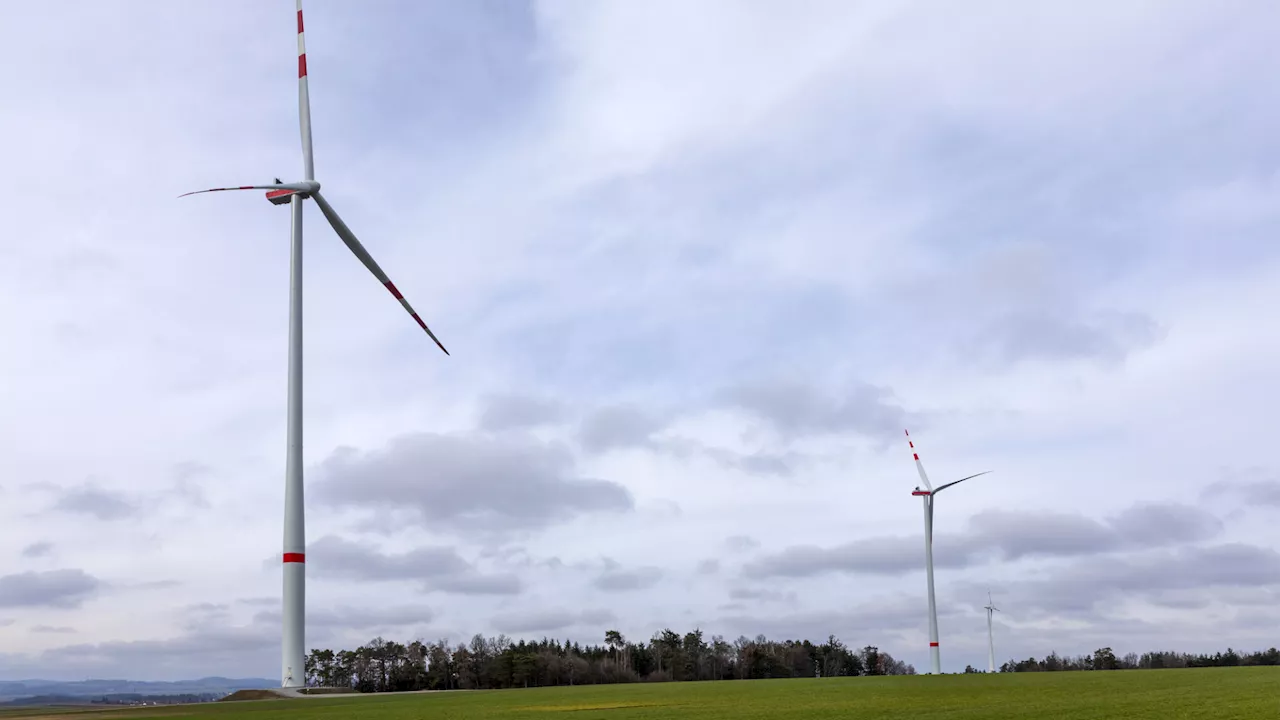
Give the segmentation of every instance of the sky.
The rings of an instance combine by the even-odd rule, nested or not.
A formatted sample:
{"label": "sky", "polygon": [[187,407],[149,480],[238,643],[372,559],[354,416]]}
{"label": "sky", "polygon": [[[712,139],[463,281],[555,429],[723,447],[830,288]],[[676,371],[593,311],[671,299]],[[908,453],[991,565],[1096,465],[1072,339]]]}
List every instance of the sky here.
{"label": "sky", "polygon": [[[308,647],[354,647],[374,637],[465,640],[475,633],[599,642],[608,628],[640,642],[662,629],[873,644],[922,670],[929,667],[922,520],[906,427],[935,482],[991,471],[938,497],[934,539],[943,670],[985,665],[987,592],[994,598],[997,661],[1058,653],[1253,650],[1280,644],[1280,466],[1271,454],[1280,381],[1280,246],[1278,5],[1266,2],[975,3],[723,0],[490,2],[310,0],[305,7],[316,168],[325,195],[453,354],[444,357],[333,234],[310,203],[305,212],[305,424]],[[0,256],[0,566],[0,678],[279,676],[289,214],[254,192],[175,197],[191,189],[301,179],[292,2],[74,0],[9,4],[0,31],[0,198],[6,220]]]}

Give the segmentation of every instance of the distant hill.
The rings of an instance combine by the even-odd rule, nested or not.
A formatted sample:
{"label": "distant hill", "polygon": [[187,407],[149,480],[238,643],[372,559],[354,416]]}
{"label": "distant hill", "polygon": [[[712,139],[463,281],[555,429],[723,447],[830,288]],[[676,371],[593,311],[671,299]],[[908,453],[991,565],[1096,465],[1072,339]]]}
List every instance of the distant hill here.
{"label": "distant hill", "polygon": [[95,698],[130,696],[146,697],[168,695],[219,696],[243,689],[261,689],[278,687],[280,682],[261,678],[240,678],[206,677],[201,679],[166,682],[136,681],[117,679],[96,679],[81,681],[55,681],[34,679],[30,680],[6,681],[0,680],[0,703],[6,703],[29,701],[33,704],[48,704],[52,701],[60,703],[80,700],[87,702]]}

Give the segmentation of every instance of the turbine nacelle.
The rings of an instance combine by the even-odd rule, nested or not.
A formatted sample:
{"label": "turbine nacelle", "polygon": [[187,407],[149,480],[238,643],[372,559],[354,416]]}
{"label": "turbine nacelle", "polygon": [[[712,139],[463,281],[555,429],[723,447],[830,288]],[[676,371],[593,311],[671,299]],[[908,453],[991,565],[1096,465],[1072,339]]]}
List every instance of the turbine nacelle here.
{"label": "turbine nacelle", "polygon": [[[276,184],[279,189],[271,190],[266,193],[266,200],[277,206],[289,204],[293,195],[298,195],[304,198],[310,197],[311,193],[319,191],[320,185],[317,181],[306,181],[284,185],[277,177]],[[311,189],[297,189],[305,186]]]}

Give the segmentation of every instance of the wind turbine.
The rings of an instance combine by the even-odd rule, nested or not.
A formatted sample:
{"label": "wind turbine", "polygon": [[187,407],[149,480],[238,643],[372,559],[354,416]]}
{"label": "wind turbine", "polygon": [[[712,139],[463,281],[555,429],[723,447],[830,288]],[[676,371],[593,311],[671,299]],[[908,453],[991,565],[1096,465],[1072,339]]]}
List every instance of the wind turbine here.
{"label": "wind turbine", "polygon": [[404,308],[447,356],[448,352],[320,192],[320,183],[316,181],[313,161],[308,79],[301,0],[297,0],[298,89],[304,180],[282,184],[277,177],[275,184],[216,188],[181,195],[234,190],[267,190],[266,199],[275,205],[289,205],[291,209],[291,238],[287,407],[287,438],[283,557],[282,687],[295,687],[305,685],[304,649],[305,607],[305,550],[302,449],[303,428],[302,379],[302,258],[302,239],[303,201],[313,199],[336,233],[351,251]]}
{"label": "wind turbine", "polygon": [[922,497],[924,510],[925,550],[928,597],[929,623],[929,636],[931,667],[931,674],[941,674],[939,641],[934,583],[934,576],[932,546],[933,508],[934,496],[944,490],[967,480],[992,472],[985,471],[941,485],[935,489],[930,483],[908,432],[904,430],[908,439],[919,475],[926,489],[922,491],[918,485],[911,495]]}
{"label": "wind turbine", "polygon": [[1000,610],[994,606],[989,590],[989,603],[985,608],[987,612],[987,616],[989,640],[989,665],[988,672],[992,673],[996,672],[994,648],[993,635],[993,613]]}

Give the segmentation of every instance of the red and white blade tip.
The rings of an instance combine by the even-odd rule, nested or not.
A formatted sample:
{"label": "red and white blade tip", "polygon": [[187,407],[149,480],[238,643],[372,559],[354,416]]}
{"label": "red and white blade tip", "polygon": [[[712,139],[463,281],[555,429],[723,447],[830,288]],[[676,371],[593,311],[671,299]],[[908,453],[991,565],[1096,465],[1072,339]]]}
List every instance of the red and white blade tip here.
{"label": "red and white blade tip", "polygon": [[425,323],[415,310],[411,306],[392,282],[388,279],[382,282],[387,289],[402,305],[411,316],[445,354],[450,355],[448,351]]}

